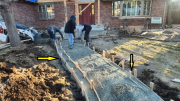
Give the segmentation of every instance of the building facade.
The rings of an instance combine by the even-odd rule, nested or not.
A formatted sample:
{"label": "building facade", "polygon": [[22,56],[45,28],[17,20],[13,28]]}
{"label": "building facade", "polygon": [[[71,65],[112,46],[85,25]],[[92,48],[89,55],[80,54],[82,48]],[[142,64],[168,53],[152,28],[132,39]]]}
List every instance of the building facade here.
{"label": "building facade", "polygon": [[[147,21],[147,18],[156,17],[161,17],[162,19],[162,23],[160,24],[152,24],[152,26],[156,27],[154,26],[160,27],[165,25],[166,23],[168,4],[168,0],[122,0],[118,1],[106,0],[100,0],[100,22],[101,24],[105,24],[109,26],[119,28],[119,27],[124,25],[126,19],[128,19],[128,25],[131,26],[144,26]],[[16,2],[12,4],[13,8],[13,12],[15,21],[22,24],[36,28],[38,28],[42,29],[46,28],[50,25],[55,25],[59,27],[63,27],[65,22],[65,13],[64,6],[63,2],[41,3],[34,3],[20,2]],[[92,4],[87,7],[83,12],[79,14],[79,24],[98,24],[98,2],[99,1],[95,0]],[[72,2],[67,2],[67,15],[68,19],[71,15],[76,15],[75,8],[75,4]],[[88,4],[78,4],[78,6],[79,12],[83,10]]]}

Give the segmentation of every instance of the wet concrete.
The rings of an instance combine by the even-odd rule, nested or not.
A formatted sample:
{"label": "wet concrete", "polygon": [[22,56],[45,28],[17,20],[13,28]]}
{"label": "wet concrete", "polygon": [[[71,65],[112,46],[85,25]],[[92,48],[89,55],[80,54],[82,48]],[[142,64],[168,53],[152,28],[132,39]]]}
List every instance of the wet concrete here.
{"label": "wet concrete", "polygon": [[[134,78],[132,74],[130,79],[128,74],[129,73],[118,66],[114,63],[109,63],[108,59],[107,59],[103,57],[99,54],[95,52],[95,53],[89,48],[87,46],[85,48],[83,44],[76,40],[73,49],[69,49],[68,46],[68,41],[64,39],[61,43],[63,48],[73,61],[78,62],[81,69],[86,72],[87,76],[88,79],[93,80],[95,85],[94,86],[99,96],[102,101],[164,101],[160,97],[139,80],[135,78]],[[63,54],[63,51],[59,48],[59,52]],[[76,75],[83,76],[81,75],[83,74],[79,73]],[[86,94],[90,97],[91,95]],[[59,42],[58,45],[59,46]]]}

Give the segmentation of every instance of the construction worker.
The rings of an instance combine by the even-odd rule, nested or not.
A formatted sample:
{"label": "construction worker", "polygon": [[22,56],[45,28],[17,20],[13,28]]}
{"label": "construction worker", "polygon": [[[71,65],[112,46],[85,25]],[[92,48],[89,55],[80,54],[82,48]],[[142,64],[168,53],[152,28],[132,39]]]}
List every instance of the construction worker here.
{"label": "construction worker", "polygon": [[89,38],[89,34],[92,28],[91,25],[87,24],[83,24],[83,25],[76,26],[76,30],[80,31],[79,32],[78,40],[79,38],[81,41],[81,36],[82,38],[83,31],[85,31],[84,40],[86,40],[86,44],[90,43]]}
{"label": "construction worker", "polygon": [[65,26],[65,30],[64,31],[67,37],[68,37],[69,43],[69,48],[72,49],[73,47],[74,40],[73,40],[75,36],[75,34],[74,34],[76,31],[76,18],[73,14],[67,22]]}
{"label": "construction worker", "polygon": [[63,40],[63,35],[59,28],[54,25],[52,25],[48,27],[47,31],[51,38],[52,45],[54,45],[54,44],[56,40],[56,32],[60,32],[59,33],[61,36]]}

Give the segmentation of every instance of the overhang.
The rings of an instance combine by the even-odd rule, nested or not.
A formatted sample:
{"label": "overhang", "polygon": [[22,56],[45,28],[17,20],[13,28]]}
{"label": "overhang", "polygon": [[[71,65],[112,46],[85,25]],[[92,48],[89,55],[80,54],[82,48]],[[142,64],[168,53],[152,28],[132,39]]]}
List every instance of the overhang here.
{"label": "overhang", "polygon": [[81,4],[82,3],[94,3],[96,1],[94,0],[75,0],[75,3]]}

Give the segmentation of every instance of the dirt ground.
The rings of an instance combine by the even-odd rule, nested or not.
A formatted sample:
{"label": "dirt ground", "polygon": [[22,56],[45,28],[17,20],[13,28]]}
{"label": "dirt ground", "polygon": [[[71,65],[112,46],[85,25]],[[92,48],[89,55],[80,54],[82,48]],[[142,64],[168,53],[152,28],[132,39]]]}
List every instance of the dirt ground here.
{"label": "dirt ground", "polygon": [[64,70],[59,61],[59,60],[48,61],[44,60],[37,60],[37,57],[40,56],[46,57],[47,56],[52,56],[57,57],[56,51],[49,45],[50,41],[46,40],[42,42],[38,43],[25,44],[27,43],[22,44],[21,48],[19,49],[14,50],[10,48],[8,48],[0,50],[0,101],[54,101],[71,101],[75,100],[80,101],[85,101],[85,99],[81,94],[81,90],[77,87],[76,82],[70,79],[70,74],[69,74]]}
{"label": "dirt ground", "polygon": [[130,54],[133,54],[134,66],[138,71],[138,78],[148,86],[150,85],[150,81],[155,83],[154,91],[161,97],[166,101],[168,101],[171,99],[178,101],[180,100],[180,83],[172,82],[172,79],[178,78],[179,80],[180,72],[179,66],[180,64],[180,57],[179,59],[180,53],[180,42],[168,42],[152,40],[144,38],[140,38],[136,37],[137,38],[127,37],[119,37],[114,35],[112,36],[101,36],[101,38],[96,39],[92,39],[92,42],[91,47],[94,46],[96,47],[96,51],[102,54],[102,50],[106,50],[106,57],[111,59],[111,55],[115,55],[115,61],[118,65],[121,59],[125,59],[125,68],[126,70],[130,70],[129,62],[130,58]]}

